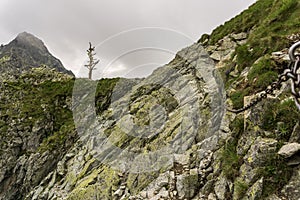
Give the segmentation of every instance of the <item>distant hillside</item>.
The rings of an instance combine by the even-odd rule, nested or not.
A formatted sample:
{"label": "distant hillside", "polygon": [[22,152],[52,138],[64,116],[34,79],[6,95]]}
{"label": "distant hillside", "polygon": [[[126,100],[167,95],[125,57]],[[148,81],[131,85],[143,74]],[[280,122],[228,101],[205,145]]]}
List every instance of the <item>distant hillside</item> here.
{"label": "distant hillside", "polygon": [[39,39],[33,35],[24,31],[23,33],[18,34],[18,36],[8,44],[0,47],[0,72],[3,76],[3,74],[9,74],[16,75],[29,70],[32,68],[35,68],[43,66],[47,66],[50,68],[55,69],[59,72],[62,72],[74,76],[74,74],[70,71],[65,69],[60,60],[54,57],[48,50],[44,43]]}

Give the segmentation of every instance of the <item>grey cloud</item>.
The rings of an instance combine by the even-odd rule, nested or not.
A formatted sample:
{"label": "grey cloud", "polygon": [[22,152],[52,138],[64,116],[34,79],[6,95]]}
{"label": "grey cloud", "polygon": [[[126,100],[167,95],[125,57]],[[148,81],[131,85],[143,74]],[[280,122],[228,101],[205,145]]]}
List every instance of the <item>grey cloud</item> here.
{"label": "grey cloud", "polygon": [[[194,41],[198,40],[202,33],[209,32],[218,25],[229,19],[254,2],[256,0],[235,0],[231,1],[217,0],[191,0],[185,1],[181,0],[42,0],[1,0],[0,5],[0,43],[7,43],[20,32],[27,31],[32,33],[42,39],[46,44],[50,51],[64,63],[65,67],[72,70],[78,74],[86,58],[86,52],[89,40],[95,45],[99,44],[109,37],[122,31],[140,27],[159,27],[176,30],[185,34]],[[117,56],[120,48],[130,49],[131,39],[120,43],[111,43],[110,51],[106,53],[98,53],[99,58],[104,61]],[[150,57],[155,57],[153,63],[157,60],[160,62],[166,62],[173,56],[169,54],[156,55],[152,52]],[[123,66],[125,75],[136,66],[136,63],[125,60]],[[171,51],[177,51],[186,46],[191,44],[191,40],[185,40],[185,42],[179,41]],[[169,41],[170,45],[176,43],[175,39],[164,36],[166,45]],[[150,71],[156,66],[147,61],[145,71]],[[155,35],[145,35],[149,41],[159,41]],[[136,72],[136,76],[141,76],[143,69],[140,67]],[[139,58],[143,59],[148,56],[145,54]],[[128,74],[135,76],[134,70]],[[110,76],[119,74],[113,72]],[[99,68],[103,67],[104,63]]]}

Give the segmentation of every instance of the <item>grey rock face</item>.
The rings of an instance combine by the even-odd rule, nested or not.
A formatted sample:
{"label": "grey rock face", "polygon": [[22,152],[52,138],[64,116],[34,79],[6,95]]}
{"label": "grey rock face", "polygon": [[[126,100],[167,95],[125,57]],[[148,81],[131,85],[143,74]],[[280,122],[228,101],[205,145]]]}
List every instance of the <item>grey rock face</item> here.
{"label": "grey rock face", "polygon": [[[47,91],[47,99],[43,99],[41,96],[44,90],[43,85],[47,82],[48,86],[64,82],[65,83],[72,81],[72,76],[63,73],[59,73],[48,68],[34,68],[32,71],[22,74],[19,79],[12,81],[7,80],[3,82],[0,80],[0,89],[1,87],[0,98],[1,105],[0,114],[1,121],[0,130],[1,139],[0,150],[0,199],[23,199],[30,190],[41,183],[41,181],[51,173],[53,169],[70,144],[65,146],[64,142],[51,152],[41,148],[43,143],[45,144],[47,136],[51,135],[62,125],[71,132],[75,130],[65,124],[67,119],[62,117],[60,121],[61,125],[57,124],[58,120],[53,119],[52,116],[60,113],[70,114],[70,107],[68,107],[68,99],[67,94],[61,91]],[[52,99],[51,94],[56,93],[60,93],[60,99],[57,96]],[[71,136],[67,143],[72,143]],[[46,149],[51,149],[50,144]]]}
{"label": "grey rock face", "polygon": [[245,200],[258,200],[262,197],[261,196],[263,189],[263,178],[260,179],[252,185],[252,187],[248,189],[248,190],[244,198],[242,199]]}
{"label": "grey rock face", "polygon": [[286,158],[288,158],[292,156],[299,151],[300,151],[300,144],[296,143],[290,143],[288,144],[287,144],[281,147],[281,148],[278,153],[280,155]]}
{"label": "grey rock face", "polygon": [[293,175],[289,181],[287,185],[285,185],[281,192],[287,197],[292,200],[298,200],[300,197],[300,190],[299,192],[300,184],[300,170],[299,166],[294,170]]}
{"label": "grey rock face", "polygon": [[230,35],[233,39],[238,40],[243,40],[247,39],[248,36],[247,33],[241,32],[243,33],[233,34]]}
{"label": "grey rock face", "polygon": [[220,131],[220,127],[227,125],[223,123],[224,108],[224,94],[222,82],[214,68],[214,64],[201,45],[195,44],[178,53],[175,59],[168,64],[154,71],[152,75],[142,80],[138,80],[129,86],[127,80],[121,80],[117,83],[111,96],[112,101],[110,107],[98,117],[94,111],[94,105],[93,96],[95,88],[94,82],[75,82],[73,102],[73,113],[79,136],[79,140],[70,151],[74,157],[63,157],[56,168],[48,178],[54,180],[54,174],[57,174],[63,178],[52,186],[40,184],[37,189],[31,191],[27,197],[29,199],[46,197],[50,199],[92,199],[92,195],[96,195],[101,199],[120,199],[124,198],[135,199],[155,199],[166,198],[189,199],[198,195],[199,187],[205,183],[208,175],[213,174],[213,152],[218,149],[218,142],[225,138],[227,134]]}

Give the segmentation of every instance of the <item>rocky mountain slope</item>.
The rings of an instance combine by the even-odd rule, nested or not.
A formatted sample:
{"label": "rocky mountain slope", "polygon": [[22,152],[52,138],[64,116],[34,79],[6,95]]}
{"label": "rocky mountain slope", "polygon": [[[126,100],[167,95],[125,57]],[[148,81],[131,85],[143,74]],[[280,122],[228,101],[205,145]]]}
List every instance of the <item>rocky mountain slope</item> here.
{"label": "rocky mountain slope", "polygon": [[62,64],[60,60],[52,56],[42,41],[33,35],[24,31],[23,33],[18,34],[16,38],[6,45],[2,45],[0,48],[0,72],[2,76],[6,76],[15,75],[15,76],[29,70],[33,68],[39,67],[43,65],[47,66],[50,68],[55,69],[61,72],[73,75],[71,71],[65,69]]}
{"label": "rocky mountain slope", "polygon": [[226,106],[237,109],[248,103],[271,83],[277,79],[277,75],[283,72],[289,61],[287,50],[295,42],[300,40],[300,2],[293,0],[258,0],[255,4],[241,14],[213,31],[211,35],[203,35],[198,42],[180,51],[172,61],[154,71],[152,75],[144,79],[105,79],[97,81],[78,79],[45,67],[32,69],[22,75],[18,79],[0,81],[0,132],[2,141],[0,145],[0,199],[77,199],[202,199],[218,200],[237,199],[288,199],[295,200],[300,198],[300,137],[299,120],[300,114],[291,98],[289,82],[284,83],[281,89],[248,111],[238,114],[226,111]]}

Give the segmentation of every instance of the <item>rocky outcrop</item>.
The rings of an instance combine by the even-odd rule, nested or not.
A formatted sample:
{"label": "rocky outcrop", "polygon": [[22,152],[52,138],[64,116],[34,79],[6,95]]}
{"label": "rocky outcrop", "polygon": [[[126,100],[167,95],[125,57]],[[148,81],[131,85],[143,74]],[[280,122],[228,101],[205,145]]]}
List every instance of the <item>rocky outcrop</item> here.
{"label": "rocky outcrop", "polygon": [[[33,189],[33,187],[37,185],[50,173],[66,150],[73,144],[72,141],[77,136],[74,127],[70,122],[72,119],[70,99],[67,92],[71,92],[71,87],[69,87],[72,83],[72,76],[57,72],[48,68],[35,68],[32,71],[22,74],[17,81],[9,82],[11,81],[0,82],[0,86],[1,90],[0,95],[1,102],[0,121],[0,133],[2,141],[0,145],[0,166],[1,170],[0,181],[0,199],[23,199],[26,193]],[[57,86],[61,87],[64,83],[64,89],[58,89]],[[47,144],[52,139],[52,147]],[[48,90],[51,88],[56,90],[54,91]]]}
{"label": "rocky outcrop", "polygon": [[288,144],[287,144],[282,147],[281,148],[278,153],[280,155],[286,158],[288,158],[294,155],[298,152],[300,151],[300,144],[296,143],[290,143]]}
{"label": "rocky outcrop", "polygon": [[[225,121],[223,119],[225,108],[223,104],[224,96],[220,78],[214,68],[214,64],[200,44],[195,44],[178,53],[175,59],[167,65],[156,70],[148,78],[139,81],[129,87],[126,80],[120,80],[116,85],[111,97],[112,102],[109,108],[98,116],[95,111],[94,100],[95,82],[86,80],[79,80],[75,82],[73,96],[73,110],[76,128],[80,137],[78,141],[65,157],[58,163],[58,167],[51,172],[37,188],[27,195],[27,199],[39,199],[43,197],[50,199],[92,199],[96,197],[102,199],[158,199],[162,198],[185,199],[196,198],[200,187],[206,184],[207,177],[214,175],[213,160],[213,153],[218,149],[221,142],[227,137]],[[54,180],[49,184],[45,184],[46,180]],[[124,93],[121,97],[119,89]],[[126,87],[127,94],[123,92]],[[61,178],[57,178],[59,173]]]}

